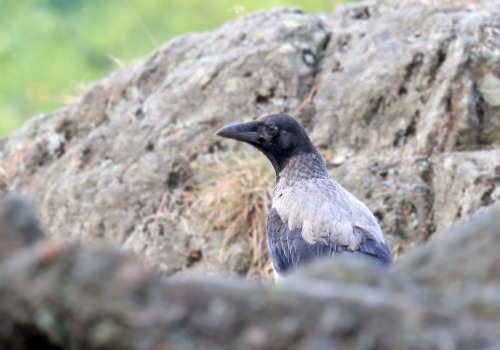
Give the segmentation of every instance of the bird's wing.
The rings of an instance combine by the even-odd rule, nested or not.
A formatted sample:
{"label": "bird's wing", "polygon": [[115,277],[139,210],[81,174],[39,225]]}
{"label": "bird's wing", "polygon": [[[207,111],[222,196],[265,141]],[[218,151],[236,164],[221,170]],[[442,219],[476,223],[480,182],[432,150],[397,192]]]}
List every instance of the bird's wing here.
{"label": "bird's wing", "polygon": [[[390,263],[392,259],[389,248],[385,242],[377,240],[375,236],[362,226],[351,226],[347,227],[347,224],[339,224],[335,222],[331,225],[327,226],[330,231],[322,232],[317,232],[312,243],[308,242],[304,237],[304,227],[297,225],[291,230],[287,221],[282,220],[276,209],[272,208],[267,217],[267,233],[269,250],[271,254],[271,259],[275,269],[279,273],[285,273],[288,269],[296,267],[310,260],[315,257],[324,257],[338,255],[359,255],[367,257],[374,258],[383,263]],[[353,248],[350,242],[359,242]],[[340,233],[336,229],[341,229]]]}
{"label": "bird's wing", "polygon": [[392,256],[390,250],[388,246],[385,242],[380,242],[376,240],[372,234],[361,227],[355,227],[355,230],[359,230],[363,235],[363,240],[359,247],[358,251],[359,251],[369,256],[371,256],[377,259],[381,262],[387,264],[392,262]]}
{"label": "bird's wing", "polygon": [[324,240],[311,244],[307,243],[303,238],[301,233],[302,229],[298,228],[290,230],[287,223],[282,221],[276,209],[272,208],[267,217],[267,227],[268,245],[270,252],[272,262],[275,270],[278,274],[282,274],[310,260],[315,257],[324,256],[331,256],[337,253],[346,252],[346,248],[337,245],[329,240]]}

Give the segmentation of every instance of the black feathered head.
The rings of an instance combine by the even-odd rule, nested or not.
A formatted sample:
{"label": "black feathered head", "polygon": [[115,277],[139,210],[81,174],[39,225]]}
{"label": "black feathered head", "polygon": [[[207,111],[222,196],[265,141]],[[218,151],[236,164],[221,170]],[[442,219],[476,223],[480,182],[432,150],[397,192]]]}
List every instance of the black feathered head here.
{"label": "black feathered head", "polygon": [[215,133],[219,136],[229,138],[248,143],[262,152],[271,162],[277,174],[285,167],[289,159],[296,154],[305,153],[316,153],[316,150],[309,138],[303,126],[297,121],[290,116],[278,114],[274,114],[262,117],[254,121],[238,124],[232,124],[224,127]]}

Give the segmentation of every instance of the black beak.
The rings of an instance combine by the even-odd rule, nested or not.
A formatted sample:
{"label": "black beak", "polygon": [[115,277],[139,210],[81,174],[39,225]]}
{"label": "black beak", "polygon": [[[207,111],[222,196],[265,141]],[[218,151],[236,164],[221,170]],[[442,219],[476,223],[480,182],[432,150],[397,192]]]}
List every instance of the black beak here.
{"label": "black beak", "polygon": [[240,141],[252,143],[256,144],[262,142],[263,138],[261,134],[258,131],[259,122],[253,121],[245,123],[237,124],[232,124],[224,127],[217,131],[215,135]]}

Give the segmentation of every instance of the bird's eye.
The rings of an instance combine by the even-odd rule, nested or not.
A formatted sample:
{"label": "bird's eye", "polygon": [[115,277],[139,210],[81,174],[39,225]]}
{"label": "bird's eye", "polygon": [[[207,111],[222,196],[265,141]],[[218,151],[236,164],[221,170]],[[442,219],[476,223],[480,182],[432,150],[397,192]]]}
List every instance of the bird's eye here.
{"label": "bird's eye", "polygon": [[268,126],[269,131],[273,134],[276,134],[278,130],[278,127],[275,125],[273,124]]}

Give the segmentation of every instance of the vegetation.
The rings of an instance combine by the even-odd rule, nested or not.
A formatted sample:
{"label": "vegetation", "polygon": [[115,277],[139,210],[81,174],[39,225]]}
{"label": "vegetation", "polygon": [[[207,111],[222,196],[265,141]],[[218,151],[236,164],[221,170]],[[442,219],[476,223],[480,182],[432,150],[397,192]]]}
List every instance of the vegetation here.
{"label": "vegetation", "polygon": [[265,266],[270,265],[269,256],[267,248],[266,225],[267,212],[271,206],[272,196],[272,189],[275,182],[275,176],[268,160],[254,149],[227,154],[224,159],[216,157],[214,163],[196,170],[207,173],[200,177],[208,179],[208,183],[201,185],[194,207],[203,208],[201,215],[206,218],[207,225],[201,230],[206,236],[215,229],[224,230],[224,247],[228,248],[235,240],[248,240],[252,249],[252,260],[247,274],[263,273]]}
{"label": "vegetation", "polygon": [[198,0],[111,0],[105,1],[85,0],[0,0],[0,62],[2,69],[0,84],[0,137],[19,127],[24,120],[38,113],[47,113],[64,105],[65,99],[75,93],[76,89],[94,82],[126,62],[139,59],[170,38],[192,31],[204,31],[218,27],[227,21],[261,9],[268,10],[275,7],[296,6],[313,13],[332,11],[343,0],[219,0],[208,1]]}

